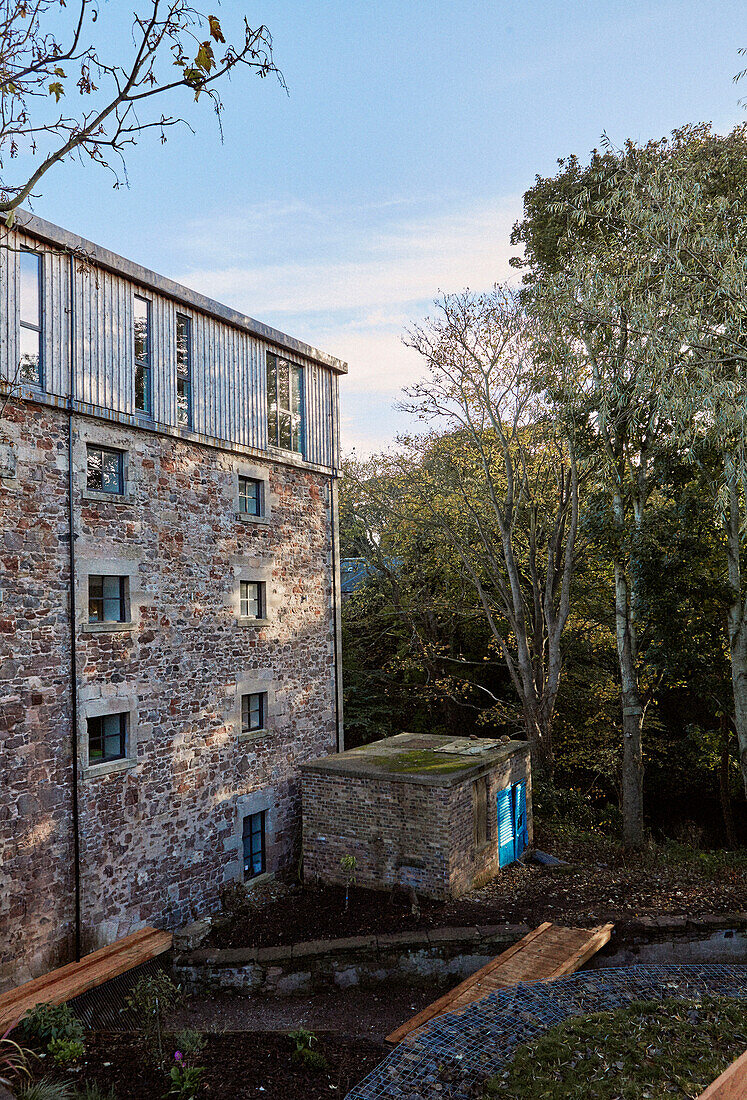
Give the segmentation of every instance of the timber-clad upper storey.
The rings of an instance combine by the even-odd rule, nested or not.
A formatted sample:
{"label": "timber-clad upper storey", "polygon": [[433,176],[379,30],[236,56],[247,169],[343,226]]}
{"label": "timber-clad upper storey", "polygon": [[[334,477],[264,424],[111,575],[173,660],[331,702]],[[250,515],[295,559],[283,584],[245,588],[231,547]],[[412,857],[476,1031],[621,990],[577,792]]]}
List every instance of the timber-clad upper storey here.
{"label": "timber-clad upper storey", "polygon": [[292,457],[332,469],[338,464],[337,375],[348,371],[344,363],[297,340],[24,212],[0,249],[0,380],[16,383],[22,396],[46,395],[59,401],[71,398],[82,411],[170,432],[194,434],[210,441]]}

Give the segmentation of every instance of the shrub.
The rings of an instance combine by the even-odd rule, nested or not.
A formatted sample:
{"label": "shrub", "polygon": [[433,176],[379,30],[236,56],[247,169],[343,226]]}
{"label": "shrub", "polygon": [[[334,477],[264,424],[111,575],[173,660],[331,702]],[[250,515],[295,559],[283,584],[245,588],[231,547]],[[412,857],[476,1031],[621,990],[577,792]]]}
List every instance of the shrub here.
{"label": "shrub", "polygon": [[147,1055],[152,1064],[164,1068],[164,1059],[163,1026],[166,1015],[174,1009],[182,999],[182,991],[165,972],[159,972],[138,979],[126,1001],[126,1005],[135,1016]]}
{"label": "shrub", "polygon": [[289,1033],[288,1038],[295,1043],[295,1049],[291,1056],[292,1061],[300,1064],[305,1068],[317,1072],[324,1072],[330,1068],[326,1058],[320,1052],[312,1050],[312,1044],[317,1042],[317,1036],[302,1027]]}
{"label": "shrub", "polygon": [[55,1080],[46,1077],[23,1088],[19,1094],[19,1100],[75,1100],[75,1094],[71,1082]]}
{"label": "shrub", "polygon": [[173,1039],[176,1049],[182,1053],[187,1058],[197,1055],[203,1051],[208,1041],[203,1034],[198,1031],[191,1029],[184,1029],[174,1034]]}
{"label": "shrub", "polygon": [[0,1085],[10,1087],[14,1079],[25,1077],[30,1077],[29,1060],[32,1052],[26,1050],[10,1037],[10,1033],[15,1025],[11,1025],[5,1033],[0,1038]]}
{"label": "shrub", "polygon": [[61,1066],[71,1065],[83,1057],[85,1050],[84,1043],[79,1040],[55,1038],[48,1043],[47,1050],[51,1054],[56,1065]]}
{"label": "shrub", "polygon": [[76,1042],[82,1042],[84,1035],[84,1029],[67,1004],[58,1005],[46,1004],[38,1004],[21,1020],[24,1033],[28,1039],[37,1041],[46,1048],[52,1039],[60,1039]]}

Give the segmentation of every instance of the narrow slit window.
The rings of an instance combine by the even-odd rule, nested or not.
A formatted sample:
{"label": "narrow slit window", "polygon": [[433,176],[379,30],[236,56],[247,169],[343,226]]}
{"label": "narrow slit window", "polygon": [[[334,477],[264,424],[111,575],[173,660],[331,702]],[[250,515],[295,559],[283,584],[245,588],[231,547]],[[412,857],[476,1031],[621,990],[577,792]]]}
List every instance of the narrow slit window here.
{"label": "narrow slit window", "polygon": [[123,576],[89,575],[89,622],[94,623],[117,622],[124,622],[128,621],[127,606],[127,578]]}
{"label": "narrow slit window", "polygon": [[89,445],[87,449],[87,487],[90,491],[124,495],[124,452],[110,448]]}
{"label": "narrow slit window", "polygon": [[102,763],[125,758],[127,754],[127,744],[129,717],[127,713],[115,714],[88,718],[87,722],[88,738],[88,758],[91,765]]}
{"label": "narrow slit window", "polygon": [[266,842],[265,838],[266,816],[266,810],[259,813],[249,815],[243,819],[243,828],[242,833],[243,849],[244,880],[250,879],[264,873],[266,865]]}
{"label": "narrow slit window", "polygon": [[242,618],[264,619],[265,615],[265,582],[245,581],[240,581],[240,614]]}
{"label": "narrow slit window", "polygon": [[133,317],[134,331],[135,366],[135,410],[150,417],[152,410],[150,305],[148,300],[136,295],[134,299]]}
{"label": "narrow slit window", "polygon": [[176,320],[177,327],[176,336],[177,402],[177,419],[179,424],[191,428],[192,424],[192,322],[190,317],[178,313]]}
{"label": "narrow slit window", "polygon": [[260,692],[258,693],[250,693],[242,695],[242,733],[249,733],[264,729],[265,725],[266,703],[266,693]]}
{"label": "narrow slit window", "polygon": [[270,445],[286,450],[303,453],[303,375],[302,368],[269,352],[267,358],[268,437]]}
{"label": "narrow slit window", "polygon": [[42,364],[42,311],[41,307],[42,271],[42,258],[39,254],[28,251],[21,251],[19,259],[20,286],[19,290],[20,310],[20,340],[18,378],[19,382],[41,387],[43,383]]}
{"label": "narrow slit window", "polygon": [[263,484],[261,480],[239,476],[239,514],[260,517],[264,514],[263,495]]}

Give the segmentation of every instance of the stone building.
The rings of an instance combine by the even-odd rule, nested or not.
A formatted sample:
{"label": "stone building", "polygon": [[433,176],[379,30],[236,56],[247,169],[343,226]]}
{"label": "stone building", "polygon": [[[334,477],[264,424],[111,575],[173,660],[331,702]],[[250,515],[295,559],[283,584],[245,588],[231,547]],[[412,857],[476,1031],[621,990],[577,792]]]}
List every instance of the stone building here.
{"label": "stone building", "polygon": [[532,817],[530,756],[527,742],[405,733],[302,764],[304,878],[341,883],[348,878],[341,862],[345,856],[354,856],[356,884],[380,889],[400,885],[437,898],[455,897],[491,879],[500,868],[516,860],[532,842]]}
{"label": "stone building", "polygon": [[297,866],[300,853],[300,763],[342,748],[339,666],[339,576],[336,532],[337,382],[346,364],[30,215],[22,215],[0,258],[0,990],[148,923],[169,928],[207,912],[223,884]]}

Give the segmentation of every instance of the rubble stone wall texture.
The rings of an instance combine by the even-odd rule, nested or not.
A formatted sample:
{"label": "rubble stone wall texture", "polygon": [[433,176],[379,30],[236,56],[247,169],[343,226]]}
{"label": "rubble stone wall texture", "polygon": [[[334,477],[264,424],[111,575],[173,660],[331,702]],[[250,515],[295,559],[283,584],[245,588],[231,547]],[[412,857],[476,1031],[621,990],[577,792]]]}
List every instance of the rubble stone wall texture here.
{"label": "rubble stone wall texture", "polygon": [[[404,885],[438,898],[457,896],[495,874],[499,868],[496,799],[497,790],[529,777],[529,754],[522,751],[487,772],[487,842],[478,848],[475,843],[474,776],[450,787],[409,781],[326,773],[304,768],[302,784],[304,812],[303,837],[304,877],[308,882],[318,878],[328,882],[345,882],[341,859],[349,854],[356,858],[355,876],[357,884],[374,887]],[[531,789],[527,781],[527,813],[531,840]]]}
{"label": "rubble stone wall texture", "polygon": [[[74,446],[80,781],[81,886],[84,950],[90,950],[147,923],[172,928],[214,907],[220,886],[241,876],[241,814],[268,806],[267,871],[295,865],[300,852],[299,762],[335,751],[335,725],[329,479],[306,469],[267,461],[272,517],[266,524],[241,521],[235,515],[236,477],[246,466],[242,455],[136,429],[76,417]],[[0,968],[0,981],[44,970],[69,956],[72,918],[71,735],[67,547],[67,419],[65,413],[12,402],[3,420],[3,434],[17,457],[16,478],[2,480],[0,644],[0,771],[4,793],[0,803]],[[112,562],[129,575],[133,625],[124,629],[91,631],[87,622],[87,576]],[[86,715],[127,710],[132,719],[132,760],[88,769]],[[128,452],[127,493],[123,499],[91,499],[85,488],[86,442],[118,447]],[[272,686],[267,734],[241,738],[236,682],[254,679]],[[260,578],[267,581],[268,621],[253,625],[239,619],[238,582]]]}

